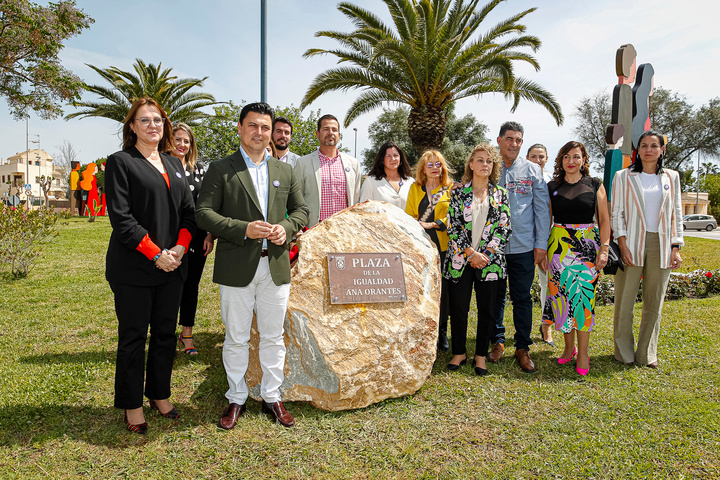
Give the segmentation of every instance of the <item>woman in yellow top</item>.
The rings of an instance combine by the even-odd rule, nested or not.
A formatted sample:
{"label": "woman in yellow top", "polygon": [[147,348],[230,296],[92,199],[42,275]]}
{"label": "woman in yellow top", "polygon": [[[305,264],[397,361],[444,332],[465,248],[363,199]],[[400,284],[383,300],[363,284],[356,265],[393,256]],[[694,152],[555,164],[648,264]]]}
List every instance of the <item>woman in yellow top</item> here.
{"label": "woman in yellow top", "polygon": [[[410,187],[405,211],[418,221],[436,245],[440,256],[440,265],[444,264],[445,256],[448,246],[448,240],[446,220],[451,188],[453,182],[449,175],[447,163],[443,155],[438,150],[428,150],[418,159],[415,181]],[[446,352],[449,348],[447,337],[447,325],[449,309],[447,281],[443,277],[441,285],[441,297],[439,327],[438,348]]]}

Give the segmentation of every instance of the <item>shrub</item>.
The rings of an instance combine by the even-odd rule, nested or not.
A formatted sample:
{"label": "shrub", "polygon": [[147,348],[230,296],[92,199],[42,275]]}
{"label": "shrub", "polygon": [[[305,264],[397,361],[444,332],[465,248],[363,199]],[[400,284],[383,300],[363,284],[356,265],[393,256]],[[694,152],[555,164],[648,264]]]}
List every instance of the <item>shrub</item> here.
{"label": "shrub", "polygon": [[[697,269],[689,273],[682,273],[672,272],[666,294],[665,300],[676,300],[686,298],[703,298],[715,294],[720,294],[720,269],[712,270]],[[595,297],[596,305],[606,305],[614,303],[614,276],[608,275],[602,275],[599,279]],[[537,275],[531,290],[532,297],[534,302],[539,302],[539,288]],[[642,301],[642,280],[637,295],[636,301]]]}
{"label": "shrub", "polygon": [[41,254],[43,247],[58,235],[58,219],[67,219],[68,213],[58,213],[46,208],[28,211],[15,207],[0,207],[0,268],[9,265],[11,273],[15,278],[26,277]]}

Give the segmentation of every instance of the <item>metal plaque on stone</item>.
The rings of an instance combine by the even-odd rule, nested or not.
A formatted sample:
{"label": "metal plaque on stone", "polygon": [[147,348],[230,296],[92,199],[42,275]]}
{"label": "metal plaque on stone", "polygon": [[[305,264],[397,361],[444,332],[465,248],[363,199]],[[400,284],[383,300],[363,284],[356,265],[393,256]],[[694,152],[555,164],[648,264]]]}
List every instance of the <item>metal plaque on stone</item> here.
{"label": "metal plaque on stone", "polygon": [[380,303],[405,302],[407,299],[402,259],[402,253],[327,253],[331,304]]}

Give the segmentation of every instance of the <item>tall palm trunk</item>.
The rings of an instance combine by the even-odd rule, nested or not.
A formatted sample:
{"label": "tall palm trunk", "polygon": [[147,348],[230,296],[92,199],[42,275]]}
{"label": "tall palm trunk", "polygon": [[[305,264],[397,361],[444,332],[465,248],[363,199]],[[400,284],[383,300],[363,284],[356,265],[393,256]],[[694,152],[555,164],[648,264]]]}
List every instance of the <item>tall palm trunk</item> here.
{"label": "tall palm trunk", "polygon": [[420,155],[427,150],[432,149],[441,149],[446,131],[446,127],[447,117],[445,108],[423,106],[423,107],[411,109],[408,118],[408,134],[415,150]]}

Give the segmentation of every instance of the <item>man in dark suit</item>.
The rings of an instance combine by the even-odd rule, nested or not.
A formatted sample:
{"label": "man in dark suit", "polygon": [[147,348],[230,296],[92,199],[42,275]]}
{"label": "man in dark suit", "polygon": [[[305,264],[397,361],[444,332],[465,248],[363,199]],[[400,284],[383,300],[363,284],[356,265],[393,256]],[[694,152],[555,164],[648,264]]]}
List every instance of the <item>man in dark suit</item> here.
{"label": "man in dark suit", "polygon": [[259,356],[263,374],[261,383],[262,409],[284,427],[294,426],[294,419],[282,404],[279,390],[284,378],[285,347],[283,336],[283,327],[289,295],[290,269],[288,242],[307,222],[308,210],[291,166],[270,157],[266,150],[271,134],[274,115],[268,103],[251,103],[242,108],[238,129],[241,139],[241,148],[229,157],[211,163],[204,178],[197,204],[196,217],[198,225],[218,238],[213,279],[219,286],[221,298],[221,312],[226,331],[223,352],[223,359],[229,386],[226,396],[230,404],[223,413],[219,424],[221,428],[232,429],[245,409],[248,390],[244,377],[248,366],[251,323],[255,311],[259,336]]}

